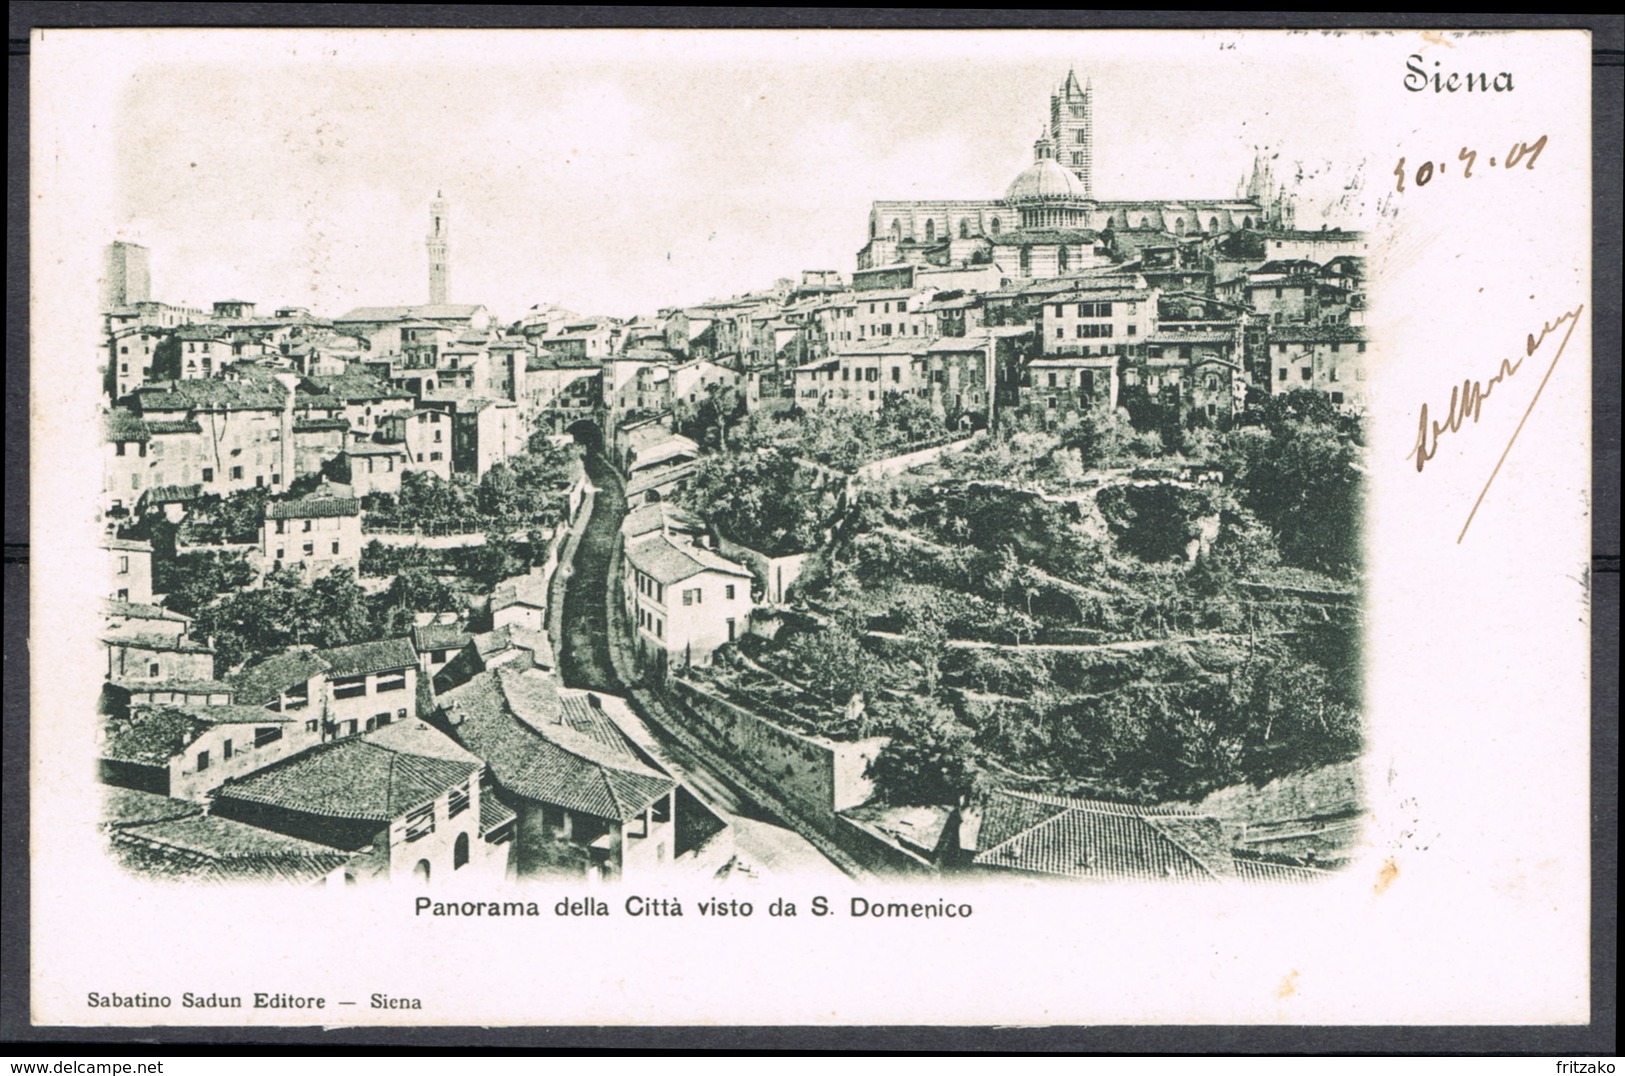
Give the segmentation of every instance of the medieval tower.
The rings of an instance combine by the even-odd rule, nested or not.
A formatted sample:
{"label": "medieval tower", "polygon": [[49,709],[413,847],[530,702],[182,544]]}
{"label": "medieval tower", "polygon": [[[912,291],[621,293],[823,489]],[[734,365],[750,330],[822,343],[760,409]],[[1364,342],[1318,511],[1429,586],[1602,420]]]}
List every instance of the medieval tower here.
{"label": "medieval tower", "polygon": [[1093,125],[1092,120],[1092,80],[1080,87],[1074,71],[1070,70],[1061,88],[1051,96],[1049,140],[1054,158],[1078,177],[1082,184],[1085,198],[1093,199],[1092,176]]}
{"label": "medieval tower", "polygon": [[449,291],[449,269],[448,246],[449,235],[448,204],[439,191],[431,207],[431,228],[426,241],[429,263],[429,304],[447,304]]}

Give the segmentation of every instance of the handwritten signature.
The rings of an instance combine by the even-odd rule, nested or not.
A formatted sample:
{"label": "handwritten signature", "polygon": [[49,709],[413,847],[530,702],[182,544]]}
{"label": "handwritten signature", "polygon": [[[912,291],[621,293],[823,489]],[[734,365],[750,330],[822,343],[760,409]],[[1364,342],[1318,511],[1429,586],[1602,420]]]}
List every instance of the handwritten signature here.
{"label": "handwritten signature", "polygon": [[1419,474],[1437,452],[1439,440],[1445,433],[1456,433],[1470,420],[1476,424],[1480,416],[1483,404],[1504,381],[1518,373],[1525,361],[1536,353],[1548,337],[1567,324],[1567,329],[1541,381],[1494,468],[1485,483],[1457,538],[1460,544],[1557,365],[1585,307],[1581,305],[1544,324],[1539,334],[1527,334],[1524,355],[1515,360],[1503,359],[1494,375],[1483,381],[1468,379],[1452,389],[1444,421],[1432,421],[1427,403],[1421,405],[1417,439],[1406,459],[1414,459]]}

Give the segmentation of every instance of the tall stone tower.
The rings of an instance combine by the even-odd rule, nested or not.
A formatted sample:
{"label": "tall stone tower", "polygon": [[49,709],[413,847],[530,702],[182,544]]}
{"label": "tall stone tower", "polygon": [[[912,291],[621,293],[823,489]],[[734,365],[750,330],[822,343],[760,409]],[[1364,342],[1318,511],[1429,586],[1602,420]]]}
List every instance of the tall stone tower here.
{"label": "tall stone tower", "polygon": [[150,300],[150,268],[147,248],[131,242],[115,241],[104,249],[104,271],[102,280],[101,309],[105,311]]}
{"label": "tall stone tower", "polygon": [[1093,198],[1092,177],[1092,153],[1093,135],[1092,112],[1092,80],[1080,86],[1074,70],[1070,70],[1061,88],[1052,95],[1049,135],[1055,159],[1072,171],[1082,182],[1086,198]]}
{"label": "tall stone tower", "polygon": [[429,262],[429,304],[447,304],[449,289],[449,263],[448,250],[449,232],[448,205],[442,192],[437,191],[436,198],[431,206],[431,228],[426,240]]}

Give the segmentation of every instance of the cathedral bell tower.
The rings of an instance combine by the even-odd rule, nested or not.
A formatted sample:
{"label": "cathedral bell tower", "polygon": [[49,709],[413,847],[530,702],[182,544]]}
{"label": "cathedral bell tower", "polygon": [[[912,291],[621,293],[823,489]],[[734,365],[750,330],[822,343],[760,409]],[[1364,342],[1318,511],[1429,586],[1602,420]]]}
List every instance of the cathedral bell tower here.
{"label": "cathedral bell tower", "polygon": [[431,206],[431,227],[426,241],[429,263],[429,303],[436,305],[448,303],[449,279],[449,267],[448,248],[449,234],[448,205],[442,192],[438,192]]}
{"label": "cathedral bell tower", "polygon": [[1049,136],[1054,158],[1078,177],[1082,184],[1085,198],[1092,199],[1092,155],[1093,135],[1092,112],[1092,80],[1080,86],[1074,70],[1070,70],[1062,86],[1051,98]]}

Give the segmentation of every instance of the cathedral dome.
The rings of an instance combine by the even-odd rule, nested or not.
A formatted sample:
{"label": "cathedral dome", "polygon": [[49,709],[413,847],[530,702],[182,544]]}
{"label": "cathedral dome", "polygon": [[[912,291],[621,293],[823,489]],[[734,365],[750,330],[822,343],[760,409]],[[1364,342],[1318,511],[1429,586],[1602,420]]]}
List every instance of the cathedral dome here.
{"label": "cathedral dome", "polygon": [[1074,173],[1051,158],[1044,158],[1036,161],[1018,175],[1007,190],[1006,200],[1017,203],[1040,201],[1080,201],[1088,199],[1083,183]]}

